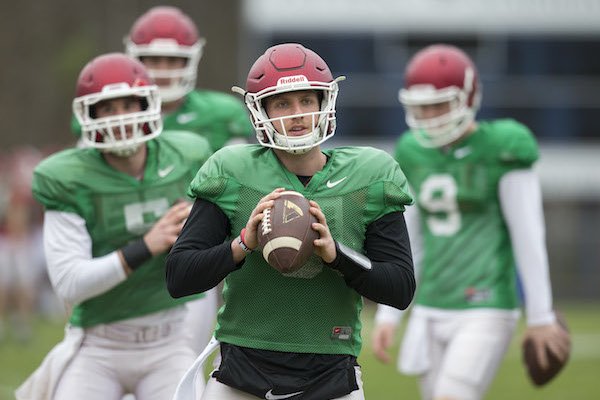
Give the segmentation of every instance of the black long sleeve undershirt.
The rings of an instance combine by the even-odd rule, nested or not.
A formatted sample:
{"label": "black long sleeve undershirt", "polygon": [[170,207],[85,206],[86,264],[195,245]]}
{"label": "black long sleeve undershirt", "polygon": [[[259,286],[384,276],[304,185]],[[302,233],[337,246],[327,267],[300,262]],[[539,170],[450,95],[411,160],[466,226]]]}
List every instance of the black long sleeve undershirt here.
{"label": "black long sleeve undershirt", "polygon": [[369,225],[366,230],[364,246],[367,258],[372,262],[372,269],[367,271],[362,268],[354,261],[342,253],[338,253],[337,259],[330,265],[343,274],[346,284],[354,289],[363,296],[375,302],[389,305],[401,309],[407,308],[412,300],[416,286],[409,239],[403,213],[399,212],[394,212],[383,216]]}
{"label": "black long sleeve undershirt", "polygon": [[[243,261],[237,265],[234,263],[229,240],[225,241],[230,235],[231,229],[228,218],[218,206],[203,199],[197,199],[178,239],[167,257],[166,268],[167,287],[171,295],[176,298],[206,291],[215,286],[229,274],[243,266]],[[372,261],[372,270],[365,270],[354,261],[341,252],[330,266],[341,272],[347,285],[368,299],[402,309],[406,308],[412,300],[416,286],[415,281],[409,239],[402,212],[392,212],[369,224],[366,231],[365,246],[366,256]]]}

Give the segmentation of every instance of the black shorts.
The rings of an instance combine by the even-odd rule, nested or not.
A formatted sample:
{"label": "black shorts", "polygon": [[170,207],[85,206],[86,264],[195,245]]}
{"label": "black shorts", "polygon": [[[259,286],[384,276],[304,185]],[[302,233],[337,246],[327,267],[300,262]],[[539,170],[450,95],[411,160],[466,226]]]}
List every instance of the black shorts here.
{"label": "black shorts", "polygon": [[246,348],[225,343],[221,343],[221,365],[211,374],[219,382],[263,399],[276,398],[283,395],[296,394],[285,398],[291,400],[320,400],[333,399],[344,396],[358,389],[355,370],[358,364],[355,356],[347,355],[313,354],[280,352]]}

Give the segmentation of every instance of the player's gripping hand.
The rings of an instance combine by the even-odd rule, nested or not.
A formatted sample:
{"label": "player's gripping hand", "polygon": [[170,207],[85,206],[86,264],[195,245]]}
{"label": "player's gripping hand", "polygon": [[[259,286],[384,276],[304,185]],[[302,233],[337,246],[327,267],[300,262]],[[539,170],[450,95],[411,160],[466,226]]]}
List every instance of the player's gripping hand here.
{"label": "player's gripping hand", "polygon": [[389,363],[391,359],[388,351],[392,345],[396,334],[396,325],[394,324],[384,322],[376,324],[372,333],[371,342],[372,350],[377,359],[384,363]]}
{"label": "player's gripping hand", "polygon": [[523,341],[531,340],[535,349],[539,366],[543,369],[548,369],[551,365],[546,350],[551,353],[558,360],[562,363],[566,362],[567,358],[569,357],[571,344],[569,333],[556,322],[553,324],[528,327],[525,333]]}
{"label": "player's gripping hand", "polygon": [[152,227],[144,236],[144,241],[150,252],[153,256],[164,253],[170,249],[175,242],[185,222],[188,217],[192,207],[192,203],[185,201],[177,203],[170,208]]}
{"label": "player's gripping hand", "polygon": [[310,211],[318,221],[312,224],[312,228],[319,233],[319,238],[314,240],[315,254],[323,259],[324,262],[328,263],[332,263],[335,259],[337,255],[335,243],[328,226],[326,218],[319,205],[315,201],[311,200],[309,202],[311,206]]}
{"label": "player's gripping hand", "polygon": [[278,188],[259,200],[249,218],[245,228],[244,242],[248,248],[253,249],[258,248],[258,240],[257,235],[258,227],[264,216],[264,211],[272,207],[276,198],[280,197],[280,194],[286,189],[282,188]]}

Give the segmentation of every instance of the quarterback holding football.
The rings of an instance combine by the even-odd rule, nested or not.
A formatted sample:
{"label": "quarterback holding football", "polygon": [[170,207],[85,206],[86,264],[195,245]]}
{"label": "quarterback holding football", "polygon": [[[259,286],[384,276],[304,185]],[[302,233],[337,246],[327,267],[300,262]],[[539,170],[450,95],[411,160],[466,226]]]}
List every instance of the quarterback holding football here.
{"label": "quarterback holding football", "polygon": [[[386,153],[372,148],[350,147],[323,150],[319,145],[334,135],[336,124],[336,100],[342,78],[334,79],[328,66],[318,54],[295,42],[272,46],[256,60],[248,75],[245,89],[235,88],[242,95],[250,111],[259,144],[228,146],[216,152],[201,169],[189,188],[196,200],[189,218],[167,259],[168,288],[173,296],[180,297],[208,290],[224,279],[224,304],[219,313],[215,337],[220,343],[221,362],[209,380],[201,399],[248,399],[251,395],[269,399],[299,398],[308,399],[364,399],[361,371],[356,358],[361,350],[360,313],[364,296],[374,301],[405,309],[411,301],[415,287],[410,249],[403,214],[406,205],[412,202],[404,175],[396,162]],[[288,257],[278,251],[295,247],[304,255],[304,248],[313,249],[304,263],[292,267],[295,255]],[[178,389],[178,399],[196,399],[186,378],[195,373],[191,369]],[[285,221],[301,221],[299,228],[285,232]],[[282,265],[270,261],[274,252],[291,262]],[[293,245],[278,245],[278,238]],[[316,233],[305,236],[308,226]],[[315,220],[304,219],[309,212]],[[305,247],[307,240],[312,241],[312,246]]]}
{"label": "quarterback holding football", "polygon": [[[399,367],[404,373],[420,375],[422,399],[447,399],[475,400],[483,397],[499,366],[514,333],[518,317],[517,271],[521,279],[525,295],[527,322],[526,341],[534,347],[541,366],[548,367],[548,350],[560,362],[565,362],[569,351],[569,336],[557,321],[552,306],[552,296],[544,236],[544,226],[540,186],[533,165],[538,158],[538,148],[535,138],[527,127],[511,119],[475,121],[481,93],[477,69],[465,52],[453,46],[440,44],[427,47],[417,52],[406,67],[404,85],[399,94],[410,131],[398,139],[395,157],[405,172],[416,199],[416,206],[406,212],[419,286],[402,347]],[[381,305],[378,310],[372,344],[375,354],[383,360],[387,360],[386,349],[390,346],[400,314],[397,310]]]}

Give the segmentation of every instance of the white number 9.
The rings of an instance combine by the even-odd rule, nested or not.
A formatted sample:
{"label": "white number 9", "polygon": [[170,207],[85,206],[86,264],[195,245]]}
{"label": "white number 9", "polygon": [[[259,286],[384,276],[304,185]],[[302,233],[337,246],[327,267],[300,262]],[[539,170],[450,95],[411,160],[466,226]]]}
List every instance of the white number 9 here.
{"label": "white number 9", "polygon": [[459,212],[457,200],[457,183],[451,175],[443,174],[437,175],[432,175],[425,180],[421,186],[419,197],[419,204],[432,215],[427,216],[426,222],[431,232],[437,236],[450,236],[456,233],[461,227],[461,216]]}

